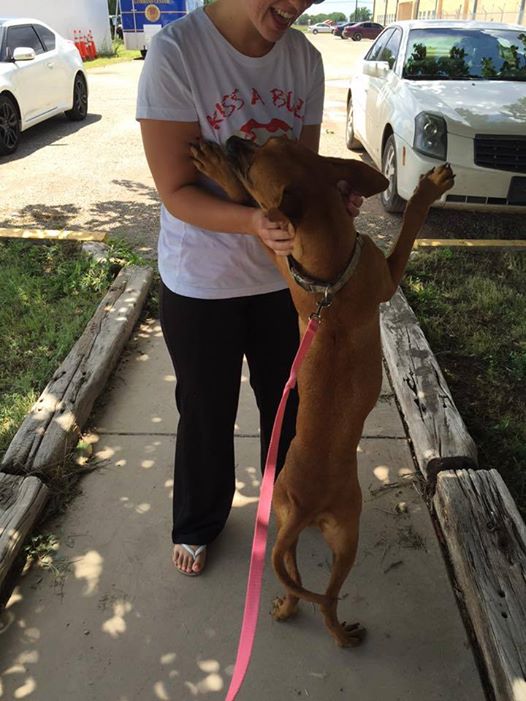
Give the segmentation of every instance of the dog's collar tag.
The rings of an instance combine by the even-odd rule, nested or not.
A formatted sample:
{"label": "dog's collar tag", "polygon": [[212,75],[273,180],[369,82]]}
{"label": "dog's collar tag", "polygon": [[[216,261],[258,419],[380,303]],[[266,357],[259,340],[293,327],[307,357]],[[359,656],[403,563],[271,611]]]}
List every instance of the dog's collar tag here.
{"label": "dog's collar tag", "polygon": [[[360,256],[364,243],[364,238],[357,234],[355,246],[351,257],[346,267],[339,277],[333,282],[327,282],[305,276],[296,266],[296,262],[291,255],[287,256],[287,261],[290,272],[295,282],[308,292],[324,294],[324,299],[331,299],[339,291],[343,288],[354,272],[358,264]],[[328,306],[327,302],[324,306]]]}

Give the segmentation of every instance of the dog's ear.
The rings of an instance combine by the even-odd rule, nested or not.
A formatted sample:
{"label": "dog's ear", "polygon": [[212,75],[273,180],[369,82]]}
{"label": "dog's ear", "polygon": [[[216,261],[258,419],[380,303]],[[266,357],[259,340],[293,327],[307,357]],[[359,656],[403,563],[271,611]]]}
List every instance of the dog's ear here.
{"label": "dog's ear", "polygon": [[299,188],[292,186],[286,186],[283,191],[281,201],[278,207],[270,209],[267,213],[267,215],[271,221],[289,224],[295,229],[300,223],[303,213],[303,202],[302,195]]}
{"label": "dog's ear", "polygon": [[342,179],[346,181],[350,190],[357,193],[363,197],[370,197],[384,191],[389,184],[387,178],[375,168],[360,161],[353,159],[347,159],[348,164],[345,169],[345,173]]}

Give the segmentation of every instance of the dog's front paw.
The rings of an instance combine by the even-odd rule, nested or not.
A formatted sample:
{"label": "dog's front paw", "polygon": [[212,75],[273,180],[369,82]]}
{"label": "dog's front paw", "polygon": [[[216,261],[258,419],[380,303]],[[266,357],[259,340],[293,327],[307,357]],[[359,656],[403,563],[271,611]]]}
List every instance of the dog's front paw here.
{"label": "dog's front paw", "polygon": [[214,142],[203,141],[199,141],[190,144],[190,149],[192,160],[198,170],[217,182],[224,174],[230,170],[224,152],[220,145]]}
{"label": "dog's front paw", "polygon": [[222,187],[232,201],[241,203],[246,201],[248,196],[246,191],[232,170],[222,147],[215,142],[199,141],[190,144],[190,151],[192,160],[195,166],[199,171],[213,180]]}
{"label": "dog's front paw", "polygon": [[421,177],[412,199],[427,206],[429,206],[453,186],[455,176],[448,162],[434,168]]}

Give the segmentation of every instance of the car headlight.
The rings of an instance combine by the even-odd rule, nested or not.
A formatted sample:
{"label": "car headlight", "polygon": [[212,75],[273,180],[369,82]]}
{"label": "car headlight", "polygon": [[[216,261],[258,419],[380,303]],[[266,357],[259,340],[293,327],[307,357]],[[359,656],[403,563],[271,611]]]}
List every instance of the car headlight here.
{"label": "car headlight", "polygon": [[437,115],[425,112],[422,112],[415,117],[415,131],[413,147],[417,151],[427,156],[442,160],[446,160],[447,152],[447,129],[445,120],[441,117]]}

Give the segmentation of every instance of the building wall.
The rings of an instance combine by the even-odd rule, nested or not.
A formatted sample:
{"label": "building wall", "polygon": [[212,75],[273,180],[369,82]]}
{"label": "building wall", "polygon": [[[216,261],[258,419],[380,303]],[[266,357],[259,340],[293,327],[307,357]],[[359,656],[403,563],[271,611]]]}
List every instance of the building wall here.
{"label": "building wall", "polygon": [[5,17],[27,17],[41,20],[68,39],[74,40],[74,30],[80,30],[84,33],[91,29],[98,52],[110,53],[112,49],[108,12],[107,0],[0,0],[0,16]]}
{"label": "building wall", "polygon": [[411,19],[415,18],[424,19],[475,19],[481,21],[491,21],[526,25],[526,9],[524,0],[499,0],[498,4],[493,0],[410,0],[402,2],[401,0],[376,0],[373,12],[374,20],[386,25],[395,20]]}

